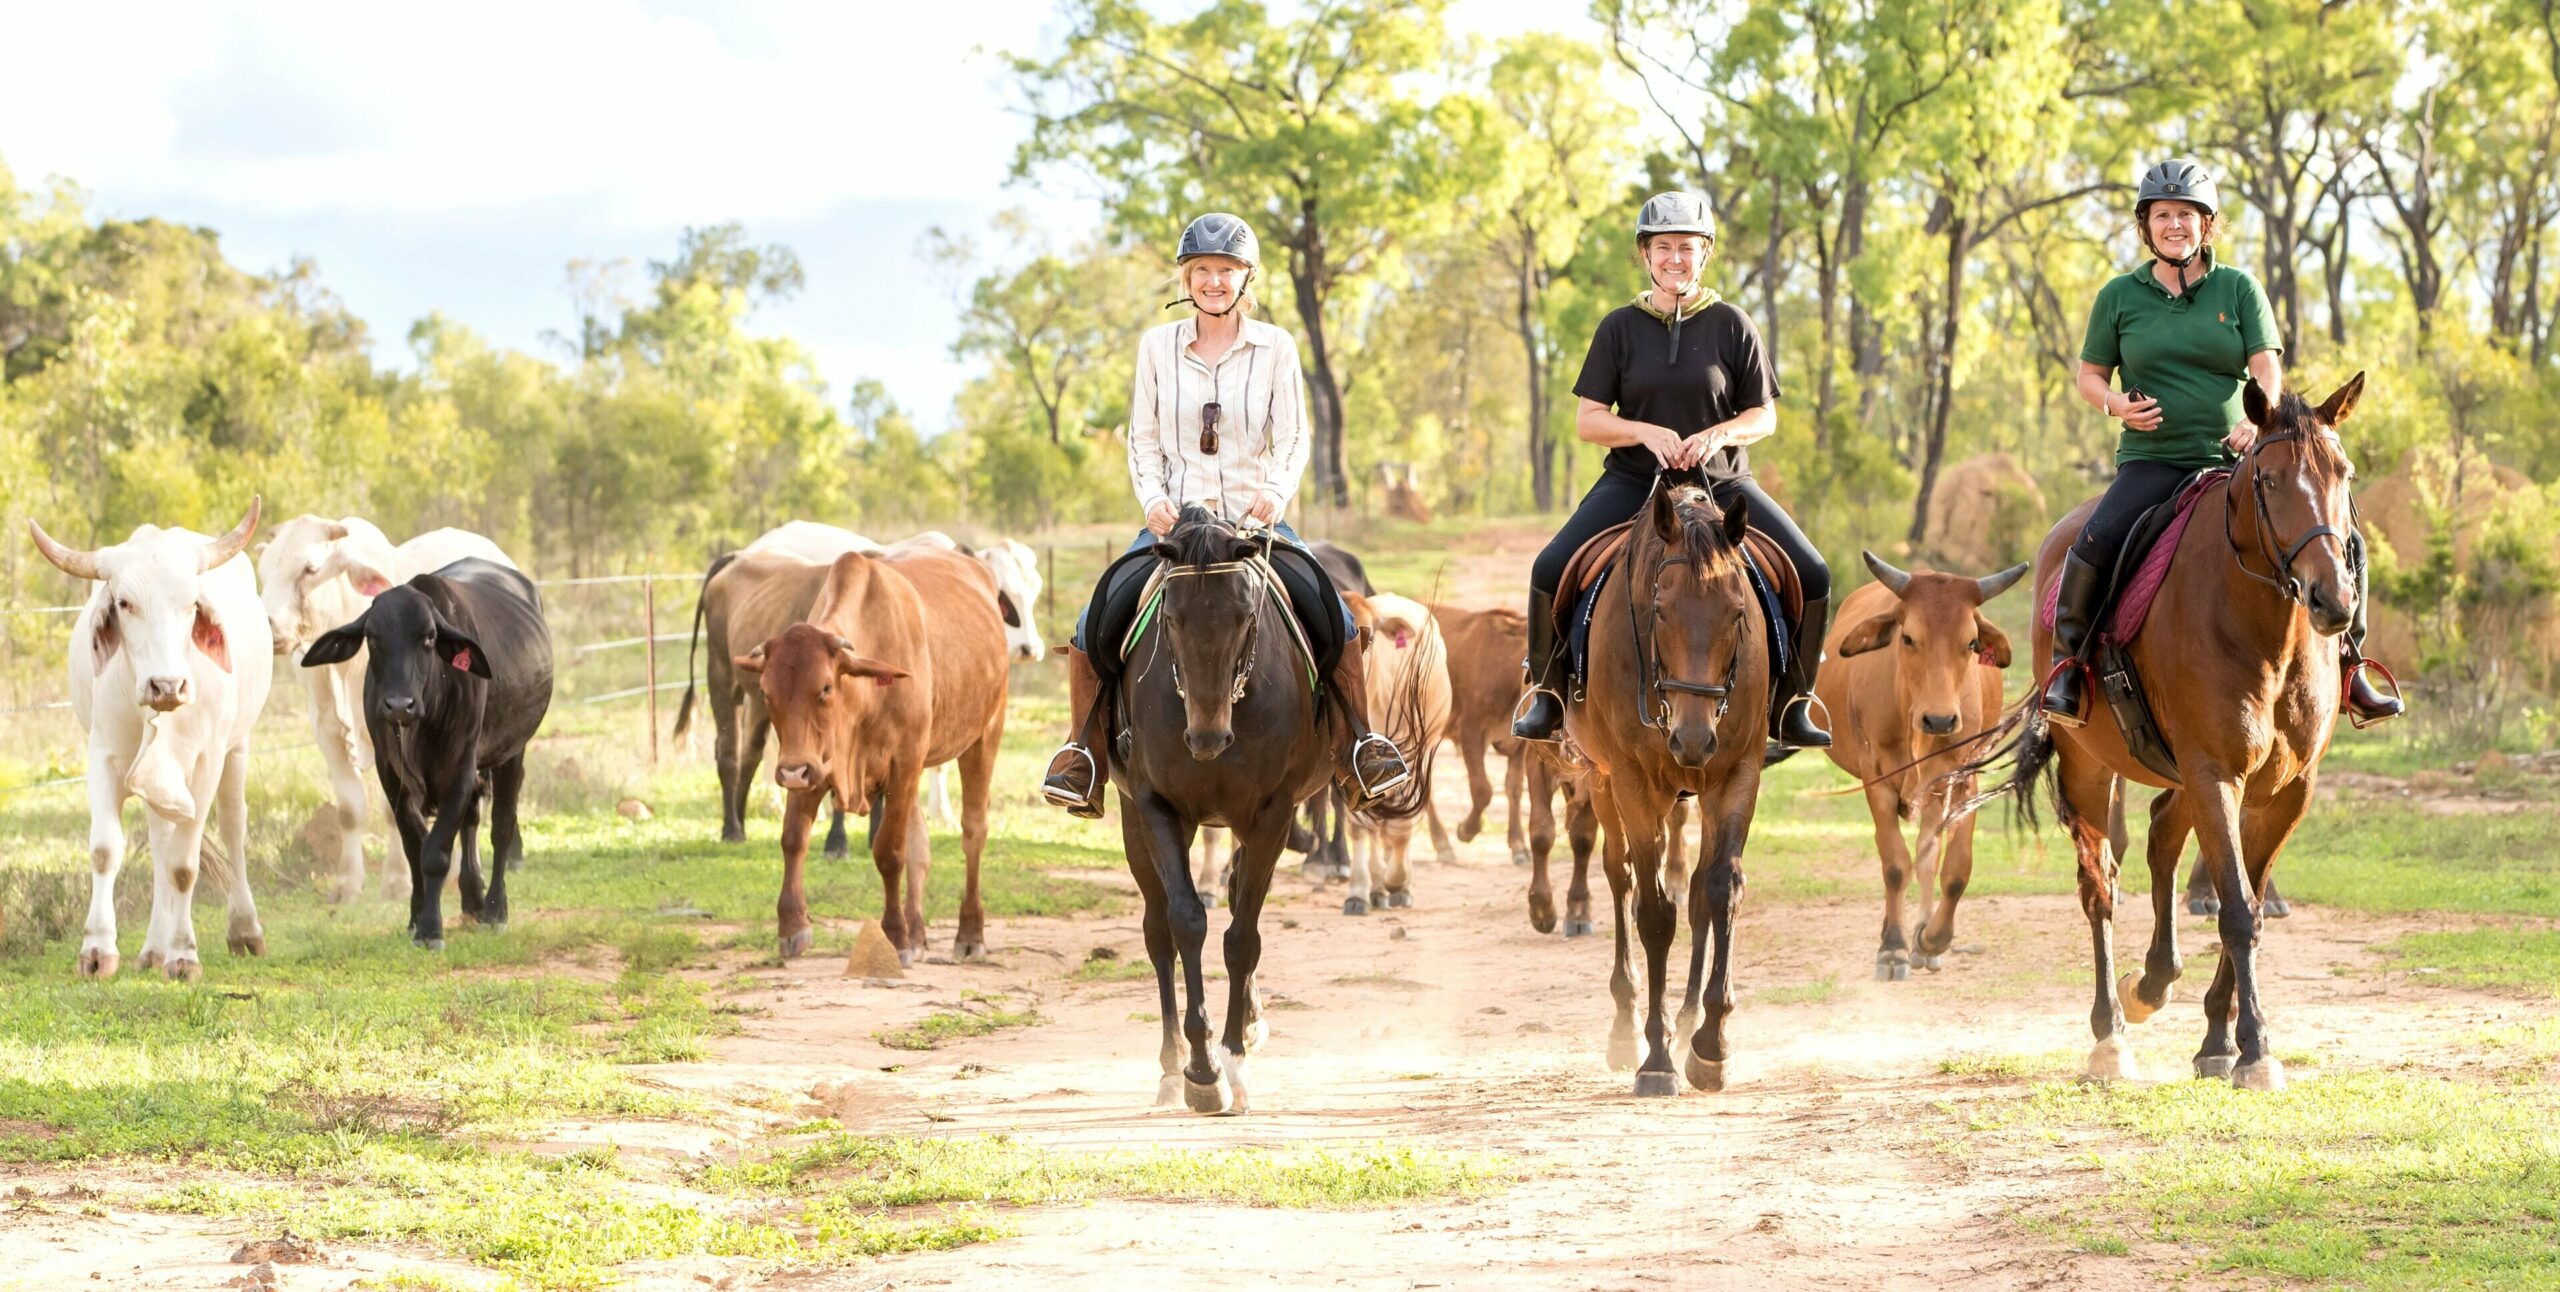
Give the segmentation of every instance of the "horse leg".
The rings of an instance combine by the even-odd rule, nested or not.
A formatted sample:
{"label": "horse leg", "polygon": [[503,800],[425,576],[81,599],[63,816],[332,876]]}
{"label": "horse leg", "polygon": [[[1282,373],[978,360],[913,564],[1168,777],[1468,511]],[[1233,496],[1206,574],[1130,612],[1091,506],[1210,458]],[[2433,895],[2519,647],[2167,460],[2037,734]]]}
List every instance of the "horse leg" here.
{"label": "horse leg", "polygon": [[2230,1008],[2236,984],[2232,961],[2224,958],[2218,960],[2214,976],[2201,1001],[2207,1024],[2206,1035],[2193,1061],[2195,1073],[2200,1079],[2218,1080],[2229,1078],[2235,1066],[2237,1051],[2231,1040],[2232,1012]]}
{"label": "horse leg", "polygon": [[1285,838],[1290,805],[1285,800],[1266,810],[1263,817],[1235,830],[1242,849],[1235,877],[1232,914],[1222,947],[1229,980],[1229,997],[1222,1038],[1225,1050],[1225,1107],[1216,1109],[1202,1108],[1196,1099],[1191,1106],[1197,1111],[1220,1111],[1236,1115],[1248,1111],[1247,1058],[1267,1038],[1267,1026],[1261,1018],[1257,976],[1263,940],[1257,924]]}
{"label": "horse leg", "polygon": [[[1528,772],[1531,791],[1529,802],[1531,817],[1528,857],[1532,870],[1527,896],[1530,921],[1534,929],[1543,934],[1556,928],[1556,915],[1548,869],[1549,858],[1554,841],[1554,820],[1552,810],[1553,787],[1551,773],[1541,766]],[[1514,827],[1519,827],[1519,813],[1514,811]]]}
{"label": "horse leg", "polygon": [[[2235,1087],[2272,1092],[2286,1087],[2285,1071],[2267,1039],[2262,999],[2258,989],[2256,957],[2260,911],[2250,910],[2247,922],[2235,921],[2227,914],[2221,916],[2227,959],[2234,965],[2236,993],[2233,1004],[2240,1054],[2230,1076]],[[2240,840],[2250,890],[2273,897],[2267,883],[2278,855],[2308,808],[2312,783],[2305,777],[2296,779],[2265,802],[2249,810],[2240,822]],[[2229,953],[2234,927],[2246,927],[2249,951],[2236,957]],[[2249,903],[2233,902],[2225,904],[2225,912]]]}
{"label": "horse leg", "polygon": [[2113,777],[2101,767],[2082,766],[2065,752],[2061,757],[2062,823],[2072,838],[2078,865],[2078,896],[2090,929],[2095,989],[2090,1019],[2095,1042],[2084,1069],[2089,1077],[2105,1081],[2131,1079],[2137,1067],[2122,1038],[2125,1022],[2114,975],[2113,910],[2118,894],[2118,864],[2104,826]]}
{"label": "horse leg", "polygon": [[[1469,785],[1470,810],[1458,827],[1457,837],[1460,842],[1471,842],[1481,831],[1484,817],[1492,800],[1493,788],[1486,763],[1489,742],[1481,732],[1471,732],[1457,742]],[[1435,834],[1435,845],[1440,845],[1444,862],[1454,860],[1454,853]]]}
{"label": "horse leg", "polygon": [[1346,795],[1336,786],[1322,791],[1330,813],[1331,825],[1329,866],[1334,879],[1348,882],[1350,865],[1347,839],[1349,810]]}
{"label": "horse leg", "polygon": [[1704,1015],[1684,1058],[1684,1074],[1692,1087],[1712,1093],[1724,1089],[1727,1052],[1725,1026],[1734,1008],[1731,969],[1735,917],[1745,881],[1739,859],[1749,828],[1752,799],[1741,796],[1738,805],[1729,805],[1701,842],[1702,858],[1711,846],[1714,858],[1701,880],[1705,921],[1693,929],[1693,939],[1713,938],[1714,950],[1712,974],[1706,986]]}
{"label": "horse leg", "polygon": [[1425,796],[1425,817],[1428,823],[1437,859],[1442,865],[1454,865],[1457,860],[1456,848],[1449,830],[1443,821],[1437,807],[1436,796]]}
{"label": "horse leg", "polygon": [[[2221,905],[2216,915],[2222,953],[2214,984],[2207,997],[2208,1035],[2195,1063],[2199,1075],[2220,1075],[2226,1063],[2233,1084],[2271,1090],[2283,1084],[2282,1067],[2265,1054],[2258,1013],[2254,964],[2257,918],[2245,861],[2237,786],[2200,767],[2186,777],[2185,809],[2205,865],[2209,864]],[[2236,1034],[2236,1051],[2221,1034],[2227,1024]]]}
{"label": "horse leg", "polygon": [[1666,882],[1663,824],[1671,804],[1662,800],[1667,795],[1647,786],[1619,788],[1616,814],[1619,821],[1638,823],[1628,848],[1635,889],[1637,931],[1646,954],[1645,1056],[1637,1071],[1635,1091],[1638,1095],[1676,1095],[1679,1085],[1678,1071],[1671,1061],[1664,1003],[1668,963],[1677,922],[1676,905]]}
{"label": "horse leg", "polygon": [[1929,891],[1930,850],[1935,850],[1937,903],[1926,921],[1915,928],[1913,943],[1915,965],[1936,972],[1952,943],[1958,904],[1969,884],[1973,861],[1974,816],[1968,815],[1949,827],[1944,820],[1951,805],[1974,792],[1970,777],[1963,782],[1933,793],[1924,801],[1917,828],[1924,854],[1920,873],[1924,898]]}
{"label": "horse leg", "polygon": [[1152,863],[1150,839],[1130,800],[1123,798],[1120,812],[1126,860],[1144,901],[1143,936],[1158,988],[1160,1034],[1160,1077],[1155,1106],[1169,1108],[1182,1100],[1185,1042],[1180,1031],[1181,1015],[1176,1006],[1174,975],[1177,964],[1174,934],[1169,915],[1169,896]]}
{"label": "horse leg", "polygon": [[1506,756],[1505,796],[1506,800],[1506,841],[1514,865],[1528,864],[1531,860],[1524,829],[1523,812],[1524,793],[1529,787],[1528,764],[1533,756],[1524,751]]}
{"label": "horse leg", "polygon": [[1703,1013],[1702,992],[1704,986],[1706,955],[1710,948],[1712,924],[1709,918],[1706,890],[1710,867],[1703,864],[1689,876],[1684,890],[1670,890],[1675,897],[1685,894],[1690,933],[1688,971],[1681,1005],[1672,1034],[1674,1047],[1687,1051],[1698,1028]]}
{"label": "horse leg", "polygon": [[2176,933],[2177,865],[2190,829],[2176,791],[2164,791],[2153,799],[2147,849],[2154,925],[2150,947],[2139,980],[2129,970],[2118,985],[2125,1015],[2129,1023],[2140,1024],[2171,1000],[2173,984],[2183,973]]}
{"label": "horse leg", "polygon": [[2215,889],[2212,870],[2200,850],[2197,858],[2190,870],[2186,884],[2184,900],[2187,911],[2192,915],[2208,916],[2217,915],[2221,908],[2221,901]]}
{"label": "horse leg", "polygon": [[1151,795],[1138,800],[1124,798],[1124,808],[1136,803],[1137,811],[1124,813],[1124,838],[1129,838],[1132,868],[1140,862],[1140,846],[1166,896],[1167,915],[1184,979],[1183,1033],[1188,1045],[1188,1060],[1181,1069],[1185,1102],[1196,1113],[1226,1112],[1229,1097],[1213,1050],[1205,1006],[1206,991],[1203,956],[1208,914],[1193,884],[1187,863],[1196,825],[1179,817],[1169,805]]}
{"label": "horse leg", "polygon": [[1205,907],[1213,908],[1217,905],[1219,892],[1224,886],[1220,881],[1220,866],[1228,851],[1226,840],[1229,833],[1224,827],[1202,826],[1199,831],[1193,851],[1192,870],[1195,891],[1199,892]]}
{"label": "horse leg", "polygon": [[1586,795],[1569,804],[1568,836],[1574,859],[1573,875],[1568,887],[1564,932],[1566,937],[1587,936],[1594,932],[1590,908],[1589,863],[1598,840],[1599,820],[1593,801]]}
{"label": "horse leg", "polygon": [[1382,904],[1383,894],[1373,890],[1374,875],[1371,862],[1377,832],[1374,826],[1363,824],[1350,829],[1350,842],[1347,893],[1342,909],[1345,915],[1365,915],[1373,904]]}
{"label": "horse leg", "polygon": [[1910,975],[1911,958],[1904,930],[1904,896],[1912,868],[1901,829],[1899,792],[1886,783],[1870,784],[1865,791],[1881,865],[1884,890],[1884,913],[1874,977],[1879,981],[1906,981]]}
{"label": "horse leg", "polygon": [[[1613,905],[1613,954],[1610,984],[1614,1013],[1606,1060],[1613,1071],[1634,1070],[1637,1062],[1634,1010],[1635,989],[1630,963],[1629,868],[1624,841],[1626,834],[1613,822],[1606,839],[1603,862]],[[1606,801],[1604,792],[1594,796]]]}

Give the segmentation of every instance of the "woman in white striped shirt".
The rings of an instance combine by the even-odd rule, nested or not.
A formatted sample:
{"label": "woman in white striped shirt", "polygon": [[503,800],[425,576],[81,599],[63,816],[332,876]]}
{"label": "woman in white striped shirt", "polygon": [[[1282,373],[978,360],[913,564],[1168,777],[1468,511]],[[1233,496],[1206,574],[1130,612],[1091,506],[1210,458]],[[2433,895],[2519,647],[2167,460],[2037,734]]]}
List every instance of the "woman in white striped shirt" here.
{"label": "woman in white striped shirt", "polygon": [[[1214,212],[1190,222],[1177,256],[1191,317],[1149,329],[1140,339],[1127,436],[1132,487],[1146,521],[1128,552],[1150,548],[1173,528],[1182,510],[1197,505],[1242,528],[1265,527],[1303,552],[1305,545],[1284,517],[1307,464],[1310,439],[1304,408],[1304,387],[1293,337],[1274,325],[1252,318],[1251,284],[1259,268],[1258,239],[1239,216]],[[1344,709],[1351,728],[1338,753],[1338,777],[1358,809],[1411,779],[1403,758],[1367,721],[1364,643],[1332,584],[1318,572],[1312,579],[1291,579],[1293,602],[1320,602],[1313,612],[1340,620],[1344,645],[1328,677],[1328,688]],[[1107,571],[1068,651],[1071,707],[1071,738],[1053,758],[1043,784],[1044,796],[1078,816],[1099,817],[1107,778],[1108,732],[1095,730],[1101,677],[1087,632],[1113,581]],[[1112,642],[1102,642],[1103,666],[1118,671]]]}

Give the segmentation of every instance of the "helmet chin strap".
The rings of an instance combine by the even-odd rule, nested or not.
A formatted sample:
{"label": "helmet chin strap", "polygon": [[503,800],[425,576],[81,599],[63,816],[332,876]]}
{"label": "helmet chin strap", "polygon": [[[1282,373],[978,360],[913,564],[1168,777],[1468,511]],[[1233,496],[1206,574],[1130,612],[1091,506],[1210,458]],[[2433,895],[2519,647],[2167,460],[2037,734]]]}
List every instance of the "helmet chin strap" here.
{"label": "helmet chin strap", "polygon": [[[1670,313],[1668,363],[1675,366],[1679,355],[1679,341],[1682,322],[1682,306],[1696,291],[1701,280],[1693,280],[1687,288],[1675,291],[1675,301]],[[1649,277],[1657,290],[1665,290],[1665,285],[1657,272],[1649,271]]]}

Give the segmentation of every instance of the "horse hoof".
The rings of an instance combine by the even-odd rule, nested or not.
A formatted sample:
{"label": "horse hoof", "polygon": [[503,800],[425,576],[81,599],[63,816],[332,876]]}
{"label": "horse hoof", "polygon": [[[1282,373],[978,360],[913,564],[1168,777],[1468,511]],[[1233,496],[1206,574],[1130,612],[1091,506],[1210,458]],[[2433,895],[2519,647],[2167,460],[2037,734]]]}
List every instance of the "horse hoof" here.
{"label": "horse hoof", "polygon": [[2210,916],[2217,915],[2220,909],[2220,903],[2217,897],[2190,897],[2186,903],[2186,909],[2193,916]]}
{"label": "horse hoof", "polygon": [[1345,899],[1343,906],[1343,914],[1357,916],[1364,916],[1368,913],[1369,903],[1365,898],[1355,895]]}
{"label": "horse hoof", "polygon": [[957,960],[964,962],[984,962],[988,957],[988,951],[982,940],[956,940],[954,947],[954,955]]}
{"label": "horse hoof", "polygon": [[118,971],[120,958],[116,952],[85,948],[81,953],[78,962],[78,975],[83,978],[105,979],[113,977]]}
{"label": "horse hoof", "polygon": [[1587,919],[1569,919],[1565,922],[1563,935],[1569,938],[1589,936],[1596,932],[1593,923]]}
{"label": "horse hoof", "polygon": [[1633,1093],[1639,1097],[1663,1097],[1676,1096],[1679,1092],[1679,1079],[1676,1073],[1665,1071],[1648,1071],[1636,1073]]}
{"label": "horse hoof", "polygon": [[2230,1080],[2235,1088],[2263,1092],[2276,1092],[2286,1088],[2287,1081],[2282,1064],[2273,1055],[2263,1057],[2258,1063],[2241,1064],[2231,1069]]}
{"label": "horse hoof", "polygon": [[1723,1091],[1725,1085],[1724,1066],[1723,1061],[1705,1060],[1692,1051],[1687,1056],[1684,1063],[1684,1073],[1690,1085],[1697,1090],[1711,1093]]}
{"label": "horse hoof", "polygon": [[149,970],[161,967],[166,957],[157,948],[145,948],[138,962],[138,967],[143,970]]}
{"label": "horse hoof", "polygon": [[232,935],[228,938],[228,949],[232,954],[262,957],[266,954],[266,942],[261,932],[260,934]]}
{"label": "horse hoof", "polygon": [[2099,1082],[2133,1081],[2138,1075],[2138,1066],[2131,1052],[2117,1038],[2111,1037],[2096,1044],[2090,1054],[2084,1071],[2087,1079]]}
{"label": "horse hoof", "polygon": [[844,846],[829,846],[822,848],[822,857],[828,860],[844,860],[850,857],[849,845]]}
{"label": "horse hoof", "polygon": [[1229,1091],[1222,1078],[1214,1079],[1206,1083],[1195,1083],[1185,1075],[1182,1079],[1184,1101],[1191,1112],[1214,1115],[1229,1112],[1231,1107]]}
{"label": "horse hoof", "polygon": [[442,952],[445,948],[445,942],[442,937],[434,938],[413,938],[413,945],[422,950],[434,952]]}
{"label": "horse hoof", "polygon": [[1163,1075],[1160,1079],[1158,1092],[1154,1104],[1157,1108],[1173,1107],[1182,1101],[1182,1091],[1185,1085],[1184,1079],[1177,1073],[1169,1073]]}
{"label": "horse hoof", "polygon": [[2207,1080],[2225,1080],[2232,1075],[2236,1062],[2236,1056],[2228,1054],[2208,1055],[2199,1053],[2194,1060],[2194,1070],[2197,1078]]}
{"label": "horse hoof", "polygon": [[796,932],[784,935],[778,941],[778,955],[780,959],[787,961],[807,952],[813,944],[813,929],[805,928]]}
{"label": "horse hoof", "polygon": [[1542,902],[1532,897],[1528,907],[1530,923],[1535,931],[1544,934],[1553,933],[1558,925],[1557,915],[1551,902]]}
{"label": "horse hoof", "polygon": [[2279,919],[2288,917],[2290,913],[2290,904],[2280,897],[2271,896],[2264,902],[2263,911],[2265,917]]}
{"label": "horse hoof", "polygon": [[1533,864],[1533,860],[1527,848],[1513,848],[1511,854],[1513,864],[1517,866],[1529,866]]}
{"label": "horse hoof", "polygon": [[481,927],[485,933],[499,934],[504,932],[508,925],[507,919],[502,917],[484,918],[481,922]]}
{"label": "horse hoof", "polygon": [[1907,952],[1897,951],[1880,952],[1876,960],[1875,977],[1877,981],[1898,982],[1908,980],[1910,964]]}
{"label": "horse hoof", "polygon": [[2140,975],[2136,972],[2127,972],[2120,977],[2117,988],[2123,1014],[2129,1024],[2142,1024],[2169,1002],[2171,989],[2164,989],[2162,999],[2156,1004],[2144,1001],[2138,990]]}
{"label": "horse hoof", "polygon": [[201,977],[201,966],[193,957],[180,956],[168,959],[163,967],[166,978],[171,981],[193,981]]}
{"label": "horse hoof", "polygon": [[1412,907],[1412,899],[1408,890],[1397,890],[1387,893],[1385,905],[1392,909],[1403,909]]}
{"label": "horse hoof", "polygon": [[1914,953],[1912,957],[1912,963],[1914,967],[1933,972],[1941,972],[1943,959],[1942,955],[1925,955]]}
{"label": "horse hoof", "polygon": [[1242,1115],[1248,1111],[1249,1101],[1246,1080],[1247,1057],[1242,1054],[1230,1054],[1223,1075],[1228,1105],[1221,1111],[1226,1115]]}

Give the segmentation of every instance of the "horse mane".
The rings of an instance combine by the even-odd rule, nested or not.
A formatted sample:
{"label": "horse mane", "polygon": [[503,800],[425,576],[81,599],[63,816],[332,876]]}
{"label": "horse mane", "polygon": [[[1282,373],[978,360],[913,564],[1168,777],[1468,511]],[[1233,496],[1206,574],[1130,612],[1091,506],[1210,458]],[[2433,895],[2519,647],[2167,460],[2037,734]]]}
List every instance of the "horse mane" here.
{"label": "horse mane", "polygon": [[[1740,550],[1726,541],[1723,532],[1723,513],[1715,506],[1712,494],[1701,484],[1666,481],[1665,485],[1681,535],[1676,547],[1689,559],[1701,580],[1742,572]],[[1645,528],[1651,529],[1649,516],[1639,523]]]}
{"label": "horse mane", "polygon": [[1165,545],[1172,547],[1176,563],[1194,566],[1207,566],[1233,559],[1231,541],[1236,535],[1235,529],[1201,504],[1194,503],[1183,506],[1174,526],[1165,539]]}

